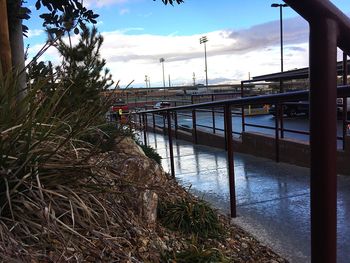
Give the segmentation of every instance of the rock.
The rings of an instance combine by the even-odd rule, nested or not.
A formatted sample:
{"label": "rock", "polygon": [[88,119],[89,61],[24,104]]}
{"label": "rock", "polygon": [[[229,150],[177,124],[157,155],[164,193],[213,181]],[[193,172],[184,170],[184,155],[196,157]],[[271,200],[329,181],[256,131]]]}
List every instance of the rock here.
{"label": "rock", "polygon": [[147,251],[147,248],[145,247],[139,247],[138,250],[139,253],[143,253]]}
{"label": "rock", "polygon": [[165,243],[164,241],[159,238],[156,240],[156,241],[157,246],[162,250],[164,251],[169,249],[168,248]]}
{"label": "rock", "polygon": [[155,225],[157,217],[158,196],[156,193],[150,190],[145,190],[145,191],[141,193],[140,197],[141,201],[141,205],[140,209],[141,215],[146,224],[151,227]]}
{"label": "rock", "polygon": [[125,137],[121,138],[116,138],[115,143],[116,141],[113,151],[117,153],[122,153],[128,156],[139,156],[146,157],[146,156],[143,151],[135,142],[132,138],[128,137]]}
{"label": "rock", "polygon": [[247,243],[243,242],[241,244],[242,248],[246,249],[250,247],[249,246]]}
{"label": "rock", "polygon": [[149,242],[149,239],[147,238],[143,238],[142,237],[141,242],[143,246],[147,246]]}

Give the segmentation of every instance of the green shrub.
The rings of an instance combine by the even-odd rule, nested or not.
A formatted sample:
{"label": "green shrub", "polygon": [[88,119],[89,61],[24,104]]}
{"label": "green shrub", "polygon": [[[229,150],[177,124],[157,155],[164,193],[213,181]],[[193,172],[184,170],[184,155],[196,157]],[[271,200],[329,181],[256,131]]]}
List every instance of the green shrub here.
{"label": "green shrub", "polygon": [[185,233],[198,235],[200,237],[219,237],[222,233],[222,228],[218,219],[217,215],[213,209],[209,205],[209,204],[202,200],[198,201],[189,201],[184,199],[180,199],[174,203],[168,202],[160,202],[158,208],[158,216],[162,224],[170,229],[175,230],[179,230]]}
{"label": "green shrub", "polygon": [[[0,198],[0,218],[1,231],[7,242],[0,242],[0,258],[9,257],[18,257],[16,261],[26,262],[31,260],[21,260],[20,255],[36,258],[45,257],[53,250],[58,255],[62,255],[67,251],[66,247],[72,247],[75,252],[85,249],[83,245],[90,246],[89,239],[79,233],[86,233],[86,229],[101,229],[105,221],[104,215],[106,210],[96,198],[96,192],[102,193],[109,183],[102,184],[96,181],[104,177],[105,172],[91,157],[94,152],[94,146],[79,138],[83,135],[97,129],[106,110],[103,103],[94,106],[79,104],[72,112],[62,111],[60,107],[61,100],[65,93],[65,87],[58,83],[57,88],[50,96],[46,96],[42,91],[46,84],[46,80],[38,81],[29,87],[25,96],[19,100],[17,92],[17,77],[12,75],[5,76],[0,75]],[[30,247],[30,250],[23,249]]]}
{"label": "green shrub", "polygon": [[159,164],[161,164],[161,161],[162,157],[156,152],[157,151],[150,146],[146,145],[145,145],[137,141],[135,142],[141,147],[144,152],[146,156],[154,160]]}
{"label": "green shrub", "polygon": [[95,146],[95,147],[99,147],[100,150],[104,152],[112,150],[115,144],[115,139],[118,137],[122,137],[126,136],[133,137],[132,131],[125,125],[117,126],[116,123],[105,123],[94,127],[87,131],[80,136],[80,139],[89,143]]}
{"label": "green shrub", "polygon": [[217,262],[228,263],[229,261],[218,249],[212,248],[207,249],[200,247],[199,249],[196,245],[192,245],[186,250],[174,253],[169,253],[162,255],[162,260],[165,262],[174,263],[172,262],[181,263],[189,263],[187,262],[196,263],[212,263]]}

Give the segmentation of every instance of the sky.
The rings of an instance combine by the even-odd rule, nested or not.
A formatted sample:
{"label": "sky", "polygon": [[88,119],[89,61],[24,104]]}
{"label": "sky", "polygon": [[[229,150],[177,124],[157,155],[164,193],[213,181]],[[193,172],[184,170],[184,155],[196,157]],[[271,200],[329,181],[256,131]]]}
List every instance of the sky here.
{"label": "sky", "polygon": [[[164,71],[166,86],[170,80],[171,86],[200,84],[205,84],[205,57],[204,44],[200,44],[199,38],[206,36],[208,40],[206,44],[208,84],[237,83],[250,77],[280,71],[280,23],[279,8],[272,8],[271,3],[283,3],[282,1],[262,0],[252,0],[248,1],[240,0],[184,0],[184,4],[165,5],[159,0],[85,0],[84,3],[96,13],[100,15],[96,26],[105,39],[100,54],[107,62],[106,66],[112,74],[115,82],[119,82],[121,87],[126,87],[130,82],[132,87],[146,87],[145,75],[149,81],[151,87],[163,87],[163,73],[160,58],[164,58]],[[308,40],[309,30],[307,22],[289,7],[284,7],[283,12],[283,31],[284,71],[308,66]],[[37,12],[34,6],[36,1],[28,0],[26,6],[32,10],[32,18],[24,23],[30,28],[28,36],[25,40],[25,45],[29,45],[28,53],[29,58],[34,56],[44,44],[47,38],[39,15],[42,11]],[[40,59],[45,61],[49,60],[59,64],[60,58],[55,48],[51,47]],[[350,0],[331,0],[334,4],[348,16],[350,15]]]}

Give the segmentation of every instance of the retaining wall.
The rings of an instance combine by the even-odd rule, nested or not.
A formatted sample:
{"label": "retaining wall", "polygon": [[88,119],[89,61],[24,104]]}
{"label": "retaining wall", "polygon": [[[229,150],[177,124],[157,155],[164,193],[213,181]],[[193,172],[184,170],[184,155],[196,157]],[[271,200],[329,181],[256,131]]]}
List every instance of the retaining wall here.
{"label": "retaining wall", "polygon": [[[276,154],[275,137],[264,134],[255,132],[243,132],[240,138],[234,138],[233,142],[234,152],[239,152],[276,160]],[[284,138],[279,140],[279,157],[281,162],[283,162],[305,167],[309,167],[310,161],[310,150],[309,143],[293,139],[288,139]],[[197,143],[203,145],[224,149],[225,147],[225,139],[223,135],[208,133],[197,129]],[[337,155],[337,165],[338,173],[341,174],[350,175],[350,136],[347,136],[346,141],[347,148],[345,151],[341,150],[338,150]],[[177,134],[173,130],[173,136],[190,142],[194,142],[191,129],[178,129]],[[154,132],[163,133],[163,129],[157,127]],[[150,131],[154,130],[150,127],[148,127]]]}

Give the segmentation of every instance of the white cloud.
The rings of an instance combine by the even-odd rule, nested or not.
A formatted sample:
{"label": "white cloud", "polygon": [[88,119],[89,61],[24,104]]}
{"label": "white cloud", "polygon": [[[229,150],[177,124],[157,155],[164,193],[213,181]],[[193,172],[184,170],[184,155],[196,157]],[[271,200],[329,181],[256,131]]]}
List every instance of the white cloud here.
{"label": "white cloud", "polygon": [[130,0],[87,0],[83,3],[87,5],[85,6],[92,7],[96,7],[100,8],[101,7],[113,5],[117,4],[121,4],[126,3]]}
{"label": "white cloud", "polygon": [[[49,61],[49,60],[54,63],[53,64],[57,65],[60,61],[60,56],[55,47],[51,46],[52,47],[49,47],[43,55],[38,58],[38,61]],[[42,48],[43,48],[44,44],[38,44],[33,46],[28,49],[28,60],[26,61],[26,65],[27,64],[31,61],[33,57],[35,57]]]}
{"label": "white cloud", "polygon": [[40,29],[35,29],[31,30],[29,29],[27,34],[28,38],[34,37],[42,35],[45,31]]}
{"label": "white cloud", "polygon": [[[204,46],[199,44],[199,38],[203,35],[181,36],[173,34],[166,36],[144,34],[132,35],[123,33],[127,31],[116,31],[103,33],[105,39],[102,51],[102,57],[106,58],[108,66],[111,70],[115,79],[125,84],[135,79],[135,86],[139,85],[144,86],[144,76],[148,75],[151,79],[151,85],[162,86],[162,70],[159,60],[162,56],[165,60],[165,75],[170,74],[174,84],[191,83],[193,71],[196,75],[197,80],[203,83],[205,78],[204,65]],[[254,26],[248,29],[238,31],[232,30],[223,30],[207,33],[208,40],[207,45],[208,73],[209,82],[219,79],[241,80],[247,78],[249,71],[251,76],[276,72],[280,70],[280,46],[279,21]],[[308,66],[308,26],[300,17],[284,20],[284,66],[285,70]]]}
{"label": "white cloud", "polygon": [[[147,74],[150,78],[152,86],[162,86],[162,69],[159,59],[164,58],[166,80],[170,74],[173,85],[181,85],[187,83],[192,83],[192,74],[196,75],[197,83],[204,83],[205,78],[204,65],[204,46],[199,43],[199,39],[202,35],[183,36],[174,34],[166,36],[143,34],[130,34],[133,30],[142,31],[142,28],[126,28],[126,29],[110,32],[103,32],[104,42],[101,51],[101,57],[106,59],[108,67],[113,75],[115,81],[121,80],[121,86],[125,85],[134,80],[133,87],[145,86],[144,79]],[[208,71],[209,83],[214,85],[214,81],[226,79],[233,81],[247,79],[249,71],[251,76],[276,72],[280,71],[280,47],[279,20],[259,25],[243,30],[223,30],[206,33],[208,41],[206,45],[207,49]],[[300,18],[284,19],[284,69],[286,70],[308,66],[308,25]],[[55,55],[55,51],[51,51],[43,57],[47,59]]]}

